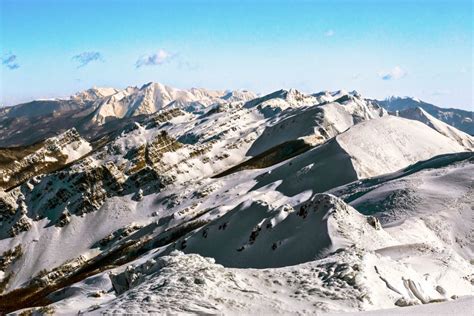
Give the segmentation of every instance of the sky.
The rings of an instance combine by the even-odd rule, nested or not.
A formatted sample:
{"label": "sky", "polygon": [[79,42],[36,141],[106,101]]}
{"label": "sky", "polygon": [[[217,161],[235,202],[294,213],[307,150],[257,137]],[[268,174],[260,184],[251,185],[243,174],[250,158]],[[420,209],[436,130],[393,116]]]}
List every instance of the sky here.
{"label": "sky", "polygon": [[473,110],[473,17],[471,0],[406,0],[258,1],[254,0],[224,1],[77,0],[0,0],[0,104],[11,105],[39,98],[64,97],[95,86],[122,88],[141,85],[153,81],[179,88],[202,87],[212,89],[245,89],[264,94],[283,88],[295,88],[308,93],[330,90],[356,90],[366,97],[383,98],[394,95],[416,97],[443,107],[453,107]]}

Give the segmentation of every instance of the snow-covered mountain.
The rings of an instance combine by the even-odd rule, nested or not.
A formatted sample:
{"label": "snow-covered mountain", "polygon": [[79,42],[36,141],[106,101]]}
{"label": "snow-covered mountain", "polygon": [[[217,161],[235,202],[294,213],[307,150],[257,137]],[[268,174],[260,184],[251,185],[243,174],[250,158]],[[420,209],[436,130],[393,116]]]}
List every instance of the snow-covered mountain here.
{"label": "snow-covered mountain", "polygon": [[201,112],[208,107],[224,103],[228,104],[245,102],[256,97],[251,91],[217,91],[194,88],[187,90],[176,89],[159,83],[150,83],[139,87],[128,87],[124,89],[104,88],[92,88],[74,95],[67,99],[40,100],[5,108],[0,108],[0,146],[17,146],[28,145],[60,133],[72,128],[77,129],[86,139],[93,139],[122,127],[131,121],[138,120],[143,116],[149,115],[166,108],[179,108],[191,112]]}
{"label": "snow-covered mountain", "polygon": [[[225,104],[232,104],[240,106],[243,102],[246,108],[257,107],[268,117],[280,111],[297,107],[328,103],[346,104],[348,102],[355,104],[360,101],[370,108],[375,104],[395,113],[410,108],[420,107],[436,118],[471,135],[474,133],[473,112],[454,109],[443,109],[413,98],[402,98],[392,97],[382,101],[364,99],[355,91],[349,92],[342,90],[331,92],[327,91],[311,94],[306,94],[294,89],[276,91],[267,95],[261,96],[246,90],[223,91],[209,90],[200,88],[178,89],[161,84],[149,82],[141,87],[129,87],[122,89],[95,87],[78,93],[67,99],[38,100],[10,107],[0,108],[0,147],[25,146],[62,133],[74,127],[86,140],[94,140],[121,128],[133,121],[141,121],[144,117],[166,108],[179,108],[187,112],[202,113]],[[376,115],[373,111],[360,105],[353,106],[359,116]]]}
{"label": "snow-covered mountain", "polygon": [[421,110],[402,112],[396,117],[356,92],[337,91],[306,94],[290,88],[259,97],[244,91],[179,90],[159,84],[148,84],[140,88],[114,89],[90,89],[67,100],[78,107],[60,114],[76,118],[80,127],[34,144],[0,151],[0,171],[6,184],[0,190],[0,312],[21,312],[24,308],[41,313],[56,312],[65,314],[152,313],[303,313],[372,310],[455,300],[458,296],[472,295],[472,217],[469,210],[472,204],[473,138],[443,123]]}
{"label": "snow-covered mountain", "polygon": [[406,109],[420,108],[432,116],[443,122],[452,126],[470,135],[474,135],[474,112],[451,108],[442,108],[415,98],[407,97],[389,97],[388,99],[376,101],[388,111],[393,112],[408,110]]}
{"label": "snow-covered mountain", "polygon": [[461,145],[470,148],[474,147],[473,137],[443,122],[435,118],[420,107],[415,108],[409,108],[405,110],[397,112],[396,113],[398,116],[419,121],[429,126],[445,136],[450,138],[456,141]]}
{"label": "snow-covered mountain", "polygon": [[105,123],[107,120],[142,115],[151,114],[165,108],[181,108],[185,109],[191,107],[204,108],[213,104],[217,104],[225,102],[231,98],[236,102],[249,100],[247,98],[253,99],[255,96],[248,93],[236,93],[221,91],[212,91],[194,88],[189,90],[182,90],[166,86],[160,83],[149,83],[139,88],[128,88],[113,94],[105,98],[100,98],[93,107],[96,109],[91,120],[100,125]]}
{"label": "snow-covered mountain", "polygon": [[70,97],[71,100],[76,100],[74,101],[82,102],[95,101],[102,98],[108,97],[115,94],[119,92],[120,90],[112,88],[107,88],[93,87],[93,88],[83,91],[80,92]]}

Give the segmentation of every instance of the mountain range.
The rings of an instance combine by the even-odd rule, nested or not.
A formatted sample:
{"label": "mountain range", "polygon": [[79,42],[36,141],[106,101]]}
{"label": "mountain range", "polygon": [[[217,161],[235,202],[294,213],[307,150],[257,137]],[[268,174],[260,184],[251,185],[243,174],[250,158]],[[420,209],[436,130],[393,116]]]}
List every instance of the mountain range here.
{"label": "mountain range", "polygon": [[[300,103],[311,104],[333,101],[344,102],[345,98],[352,97],[349,93],[344,91],[330,92],[322,92],[308,95],[293,89],[277,91],[261,97],[249,91],[218,91],[199,88],[192,88],[188,90],[177,89],[158,83],[148,83],[140,87],[128,87],[122,90],[111,88],[93,88],[78,93],[67,99],[38,100],[10,107],[0,108],[0,147],[25,146],[59,134],[71,128],[75,128],[82,136],[89,140],[93,140],[102,137],[115,130],[122,128],[130,122],[139,121],[145,116],[155,113],[162,109],[178,108],[191,113],[197,113],[210,106],[217,107],[223,104],[231,103],[248,102],[247,106],[271,100],[271,103],[280,102],[280,109]],[[369,100],[390,112],[396,113],[418,107],[438,119],[470,135],[474,135],[473,112],[456,109],[443,109],[414,98],[391,97],[384,100]],[[266,111],[272,111],[270,106]],[[352,94],[358,95],[356,91]]]}
{"label": "mountain range", "polygon": [[0,239],[0,313],[74,314],[149,313],[260,314],[331,313],[391,310],[416,314],[434,310],[467,310],[473,303],[473,195],[474,139],[468,132],[472,126],[472,112],[436,108],[412,99],[368,100],[354,90],[306,94],[294,89],[276,91],[263,97],[247,91],[182,90],[151,82],[139,88],[114,89],[94,88],[77,94],[66,100],[41,100],[0,109]]}

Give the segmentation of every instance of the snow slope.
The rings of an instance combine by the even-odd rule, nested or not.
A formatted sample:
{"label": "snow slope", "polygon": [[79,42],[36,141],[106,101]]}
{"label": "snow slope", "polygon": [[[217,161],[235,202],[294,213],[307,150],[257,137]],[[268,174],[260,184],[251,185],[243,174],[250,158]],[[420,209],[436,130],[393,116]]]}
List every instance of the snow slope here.
{"label": "snow slope", "polygon": [[368,121],[355,126],[351,130],[336,137],[336,138],[342,149],[349,153],[353,158],[354,167],[359,177],[368,177],[395,171],[404,167],[417,161],[424,160],[439,154],[450,153],[464,151],[467,149],[454,141],[428,128],[424,125],[418,122],[404,120],[396,117],[389,116],[381,119]]}
{"label": "snow slope", "polygon": [[[470,295],[473,290],[469,280],[473,270],[469,262],[450,250],[449,246],[436,236],[436,229],[407,229],[407,225],[399,225],[382,228],[372,221],[373,225],[368,224],[369,218],[360,215],[340,200],[329,195],[317,194],[308,201],[309,208],[305,220],[312,224],[319,212],[329,215],[327,223],[337,224],[331,232],[343,237],[334,239],[338,249],[321,259],[310,259],[300,264],[268,269],[231,269],[214,263],[214,259],[174,251],[167,256],[151,253],[134,264],[112,272],[111,283],[103,281],[106,276],[96,277],[75,286],[77,290],[68,290],[54,306],[58,311],[80,311],[91,314],[132,312],[207,313],[268,313],[277,314],[369,310],[377,310],[377,313],[402,313],[421,310],[405,309],[407,305],[429,304],[427,309],[436,311],[438,302],[448,301],[452,304],[457,304],[457,296]],[[291,226],[293,239],[306,234],[305,243],[311,244],[308,238],[313,234],[319,234],[320,230],[306,226]],[[237,222],[231,220],[223,232],[212,232],[213,222],[207,237],[217,243]],[[269,233],[263,227],[251,248],[271,243],[265,238]],[[470,165],[466,160],[442,167],[441,171],[453,171]],[[327,212],[317,207],[317,202],[328,200],[331,206]],[[276,232],[282,230],[285,219],[274,226]],[[189,235],[189,241],[202,233],[202,229]],[[416,176],[424,179],[424,172],[436,172],[422,169]],[[268,253],[254,253],[265,261]],[[398,306],[396,310],[379,311],[380,308],[393,308]],[[443,184],[448,187],[457,181],[448,181]],[[195,252],[186,246],[183,251]],[[411,217],[409,221],[420,221],[415,217]],[[409,177],[404,183],[415,181]],[[243,221],[249,217],[241,213]],[[109,291],[112,286],[118,294]],[[286,260],[282,255],[279,260]],[[417,203],[410,205],[416,208]]]}
{"label": "snow slope", "polygon": [[340,200],[330,195],[316,194],[303,204],[294,206],[286,205],[274,208],[262,201],[255,201],[242,204],[193,234],[177,241],[169,247],[191,253],[198,253],[204,256],[215,258],[216,262],[228,267],[257,268],[279,267],[293,265],[324,257],[340,248],[356,243],[361,247],[371,249],[378,246],[390,244],[390,237],[375,228],[376,224],[370,225],[369,221],[352,208],[347,206]]}
{"label": "snow slope", "polygon": [[[366,234],[358,235],[359,229],[367,225],[367,221],[359,222],[352,217],[361,218],[359,214],[342,211],[339,221],[347,221],[353,225],[334,232],[352,235],[354,239],[335,252],[321,259],[275,269],[229,269],[215,264],[213,260],[194,255],[184,255],[179,252],[172,252],[170,256],[152,255],[111,278],[115,289],[119,289],[120,296],[112,299],[107,295],[103,296],[101,305],[82,309],[93,314],[129,311],[133,312],[154,311],[206,313],[270,313],[274,314],[307,313],[318,311],[335,311],[376,310],[375,314],[414,314],[425,311],[440,312],[445,305],[454,306],[463,305],[462,310],[466,310],[466,299],[457,300],[457,296],[472,295],[471,281],[473,270],[468,261],[452,251],[449,244],[439,237],[439,228],[419,225],[423,218],[419,218],[423,213],[414,214],[402,225],[390,225],[384,228],[369,226]],[[466,172],[465,168],[472,168],[472,160],[463,160],[451,155],[444,158],[452,161],[432,170],[433,160],[405,178],[402,174],[388,176],[377,181],[380,189],[390,187],[392,178],[397,176],[396,182],[407,186],[420,180],[428,180],[433,174]],[[233,226],[235,221],[230,221],[224,230],[213,232],[214,223],[189,236],[188,242],[209,226],[208,238],[218,243]],[[329,198],[339,211],[352,209],[341,201],[328,195],[315,195],[309,204]],[[439,192],[455,186],[464,187],[456,178],[447,177],[438,187]],[[293,238],[307,233],[318,234],[320,230],[307,228],[299,229],[296,225]],[[262,228],[252,247],[257,247],[257,241],[265,240],[269,233]],[[425,208],[411,199],[408,204],[415,210]],[[454,209],[445,212],[444,216],[457,218],[458,212]],[[345,187],[352,192],[357,192],[357,182]],[[311,222],[311,216],[318,216],[310,207],[307,218]],[[403,306],[429,304],[424,307],[407,308]],[[439,209],[423,216],[438,216]],[[284,220],[275,225],[275,230],[281,230]],[[428,198],[432,195],[421,191],[419,195]],[[265,260],[268,253],[255,254]],[[465,192],[462,196],[472,199],[472,194]],[[183,251],[195,252],[186,246]],[[236,238],[226,239],[230,244]],[[392,308],[382,312],[379,308]],[[241,213],[243,220],[249,218]],[[370,240],[376,236],[376,243]],[[334,213],[328,219],[333,219]]]}
{"label": "snow slope", "polygon": [[[474,237],[472,233],[472,217],[473,187],[472,180],[474,156],[471,152],[452,155],[443,155],[415,165],[396,173],[377,178],[350,184],[331,190],[331,192],[343,198],[363,214],[376,216],[384,226],[407,225],[407,231],[415,229],[419,231],[429,229],[433,231],[435,235],[466,259],[471,259],[474,254]],[[415,216],[421,219],[416,225],[410,222]]]}
{"label": "snow slope", "polygon": [[[379,315],[386,316],[395,316],[408,315],[419,316],[442,315],[469,315],[473,309],[474,303],[474,297],[468,296],[459,299],[455,301],[445,302],[434,304],[417,306],[413,306],[407,307],[401,310],[399,308],[364,312],[357,313],[362,316],[374,316]],[[324,315],[333,316],[347,316],[349,313],[329,313]]]}

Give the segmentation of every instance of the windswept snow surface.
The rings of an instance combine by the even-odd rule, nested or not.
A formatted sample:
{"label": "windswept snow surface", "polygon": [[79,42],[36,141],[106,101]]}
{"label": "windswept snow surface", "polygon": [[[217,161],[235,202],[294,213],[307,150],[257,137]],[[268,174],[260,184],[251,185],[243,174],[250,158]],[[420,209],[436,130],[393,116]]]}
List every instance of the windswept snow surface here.
{"label": "windswept snow surface", "polygon": [[[393,226],[407,226],[406,231],[416,230],[420,232],[427,229],[431,230],[437,237],[469,261],[474,255],[474,236],[472,230],[472,210],[474,191],[473,181],[474,167],[474,155],[470,153],[439,156],[396,173],[347,185],[331,190],[331,192],[343,198],[363,214],[376,216],[388,230]],[[452,164],[456,167],[448,167]],[[419,219],[413,222],[413,218]]]}
{"label": "windswept snow surface", "polygon": [[[443,315],[447,316],[452,315],[471,315],[474,307],[474,296],[465,296],[454,301],[435,303],[437,304],[422,305],[406,307],[401,310],[400,308],[371,311],[360,312],[356,315],[363,316],[403,316],[407,315],[418,316],[424,316]],[[348,316],[352,313],[325,313],[322,315],[333,316]]]}
{"label": "windswept snow surface", "polygon": [[343,133],[336,138],[342,149],[349,153],[353,158],[354,167],[359,177],[369,177],[395,171],[421,160],[425,160],[439,154],[461,152],[467,149],[454,141],[428,128],[424,124],[414,121],[409,121],[390,116],[376,120],[367,121],[354,126],[347,133]]}
{"label": "windswept snow surface", "polygon": [[204,256],[215,258],[217,262],[229,267],[254,268],[266,268],[287,266],[305,262],[324,257],[340,248],[357,243],[361,246],[369,249],[390,244],[390,237],[381,230],[377,230],[369,224],[367,220],[354,209],[349,207],[340,200],[330,195],[317,194],[308,201],[294,207],[287,205],[275,208],[262,201],[256,201],[250,204],[244,203],[187,237],[174,243],[171,247],[177,249],[181,249],[185,252],[198,253]]}
{"label": "windswept snow surface", "polygon": [[[215,263],[215,259],[206,258],[196,254],[186,254],[176,250],[165,256],[160,253],[152,254],[119,272],[112,272],[112,286],[119,296],[110,295],[110,284],[101,281],[102,286],[95,287],[91,293],[102,293],[95,301],[102,304],[90,306],[91,299],[78,298],[82,295],[71,290],[69,296],[56,304],[58,310],[79,309],[87,314],[132,313],[154,312],[161,313],[262,313],[281,314],[338,311],[375,310],[399,306],[397,310],[403,314],[405,306],[454,301],[458,296],[471,295],[472,286],[469,280],[473,271],[469,263],[427,231],[410,230],[411,235],[403,236],[406,232],[403,227],[387,230],[380,227],[369,217],[364,217],[340,200],[330,195],[318,194],[310,199],[308,213],[301,213],[301,221],[307,221],[308,225],[293,227],[293,239],[301,235],[306,245],[311,244],[311,236],[330,237],[330,242],[337,250],[329,253],[321,259],[308,259],[298,265],[293,264],[307,256],[305,251],[293,253],[289,262],[277,248],[273,250],[277,257],[272,262],[289,264],[280,268],[248,269],[235,269]],[[270,246],[269,233],[262,230],[251,246],[263,252],[253,254],[265,262],[268,255],[263,245]],[[231,242],[224,233],[208,232],[207,239],[219,242],[222,238]],[[329,220],[316,229],[311,228],[311,223],[317,223],[318,215]],[[276,233],[284,227],[284,221],[275,225]],[[328,202],[330,208],[318,207],[318,202]],[[229,230],[238,223],[230,221],[224,230]],[[324,237],[317,241],[318,247],[324,247]],[[217,254],[218,260],[228,260],[224,254]],[[91,280],[76,286],[80,288],[95,281]],[[240,252],[231,252],[226,255],[238,257]],[[329,229],[325,232],[319,232],[325,224]],[[183,251],[196,252],[186,246]],[[199,253],[207,251],[200,248]],[[195,237],[191,234],[188,241]]]}

